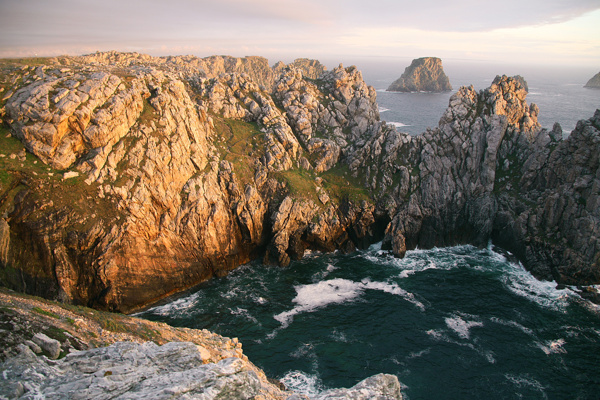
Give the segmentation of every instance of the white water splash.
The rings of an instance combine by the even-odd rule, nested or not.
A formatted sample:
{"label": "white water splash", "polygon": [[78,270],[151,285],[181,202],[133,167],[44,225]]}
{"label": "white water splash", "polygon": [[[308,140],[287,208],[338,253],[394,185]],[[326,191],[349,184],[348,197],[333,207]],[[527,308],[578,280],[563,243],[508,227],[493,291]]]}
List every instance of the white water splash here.
{"label": "white water splash", "polygon": [[394,283],[378,282],[374,282],[367,278],[359,282],[355,282],[350,280],[339,278],[318,282],[313,284],[299,285],[295,287],[297,294],[292,301],[297,305],[292,309],[273,316],[286,328],[296,314],[314,311],[332,304],[340,304],[357,299],[366,290],[377,290],[399,296],[417,306],[421,311],[425,311],[425,306],[415,298],[413,294],[404,290]]}
{"label": "white water splash", "polygon": [[458,334],[458,336],[464,339],[470,339],[470,329],[474,327],[482,327],[483,323],[479,321],[467,321],[463,320],[460,316],[456,316],[452,318],[445,318],[445,322],[448,327]]}
{"label": "white water splash", "polygon": [[309,397],[314,397],[320,394],[324,389],[323,383],[318,376],[302,372],[303,371],[294,370],[286,373],[283,377],[279,379],[286,387],[287,389]]}

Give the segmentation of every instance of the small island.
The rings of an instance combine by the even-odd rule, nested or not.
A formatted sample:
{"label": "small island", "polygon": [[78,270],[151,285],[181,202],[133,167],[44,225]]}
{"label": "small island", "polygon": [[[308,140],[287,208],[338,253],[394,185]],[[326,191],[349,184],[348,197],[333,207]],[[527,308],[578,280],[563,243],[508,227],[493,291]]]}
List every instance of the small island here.
{"label": "small island", "polygon": [[441,92],[453,90],[446,73],[444,73],[441,59],[434,57],[425,57],[414,59],[409,67],[407,67],[401,77],[395,81],[388,87],[387,91],[408,92],[422,91],[431,92]]}
{"label": "small island", "polygon": [[588,81],[584,87],[587,88],[593,88],[600,89],[600,72],[595,75]]}

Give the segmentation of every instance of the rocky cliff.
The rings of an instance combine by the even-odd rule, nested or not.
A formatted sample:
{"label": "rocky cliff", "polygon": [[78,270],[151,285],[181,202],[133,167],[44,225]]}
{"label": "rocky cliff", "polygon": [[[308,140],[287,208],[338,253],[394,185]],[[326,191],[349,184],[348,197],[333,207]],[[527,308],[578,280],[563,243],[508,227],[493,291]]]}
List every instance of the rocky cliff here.
{"label": "rocky cliff", "polygon": [[[1,228],[2,283],[19,290],[104,309],[128,311],[227,271],[261,255],[268,262],[284,265],[303,255],[305,248],[352,250],[371,241],[374,236],[374,207],[364,189],[351,183],[339,161],[340,155],[377,130],[379,119],[373,88],[368,88],[357,69],[339,67],[317,79],[303,78],[303,73],[321,64],[305,60],[284,69],[269,91],[246,73],[221,73],[221,61],[192,59],[191,66],[175,59],[112,52],[54,60],[40,67],[5,63],[3,115],[12,135],[3,129]],[[254,76],[267,68],[262,61]]]}
{"label": "rocky cliff", "polygon": [[[174,328],[164,324],[51,302],[15,294],[2,290],[0,294],[0,320],[2,324],[0,339],[3,351],[0,355],[0,399],[30,399],[34,398],[55,399],[73,398],[98,399],[131,399],[138,398],[167,399],[216,399],[311,400],[305,396],[289,391],[278,381],[270,379],[247,359],[237,339],[229,339],[204,330]],[[400,384],[395,376],[380,374],[369,378],[348,389],[329,389],[312,399],[401,399]]]}
{"label": "rocky cliff", "polygon": [[537,124],[538,106],[527,103],[523,78],[497,77],[488,89],[478,92],[466,86],[453,95],[438,127],[413,138],[380,121],[374,88],[367,86],[357,68],[340,66],[328,72],[318,62],[300,59],[290,65],[269,67],[264,58],[176,57],[156,58],[139,54],[109,52],[80,57],[60,57],[35,66],[9,61],[2,63],[2,111],[0,197],[0,282],[22,291],[109,310],[129,311],[226,272],[254,258],[284,266],[303,256],[306,249],[351,251],[380,239],[400,257],[407,249],[464,243],[485,244],[491,239],[513,252],[539,277],[566,283],[599,283],[598,115],[581,123],[565,141],[558,126],[548,133]]}
{"label": "rocky cliff", "polygon": [[385,130],[354,156],[351,166],[356,175],[364,174],[374,190],[380,193],[379,200],[393,217],[383,243],[401,257],[407,249],[468,243],[483,245],[490,240],[512,252],[539,278],[572,284],[590,284],[600,281],[600,244],[598,233],[600,225],[599,191],[600,185],[598,150],[600,145],[598,112],[589,120],[581,122],[565,141],[559,124],[550,131],[541,129],[537,121],[539,110],[535,104],[526,104],[526,91],[520,79],[503,76],[495,79],[490,87],[477,93],[472,87],[463,87],[451,97],[448,108],[439,122],[439,127],[416,137]]}
{"label": "rocky cliff", "polygon": [[416,92],[420,91],[431,92],[440,92],[453,90],[446,73],[444,73],[441,59],[434,57],[425,57],[413,60],[410,66],[407,67],[401,77],[395,81],[388,87],[387,91],[408,92]]}
{"label": "rocky cliff", "polygon": [[589,88],[600,88],[600,71],[599,73],[595,75],[588,81],[584,87]]}

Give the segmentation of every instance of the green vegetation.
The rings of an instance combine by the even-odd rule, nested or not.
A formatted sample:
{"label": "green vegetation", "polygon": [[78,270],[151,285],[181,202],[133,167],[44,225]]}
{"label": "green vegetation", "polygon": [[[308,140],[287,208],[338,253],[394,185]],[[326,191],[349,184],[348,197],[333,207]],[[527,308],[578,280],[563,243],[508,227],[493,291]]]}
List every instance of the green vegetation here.
{"label": "green vegetation", "polygon": [[221,118],[213,115],[213,119],[218,137],[215,143],[221,154],[221,159],[227,160],[233,164],[235,172],[243,184],[252,182],[254,175],[254,169],[253,165],[256,159],[260,159],[264,154],[265,141],[264,136],[255,122],[246,122],[238,120]]}
{"label": "green vegetation", "polygon": [[139,117],[138,116],[138,121],[139,125],[143,125],[150,126],[152,121],[157,121],[158,116],[155,109],[150,103],[147,98],[143,100],[143,109]]}
{"label": "green vegetation", "polygon": [[281,171],[273,173],[273,176],[279,181],[285,183],[291,195],[296,198],[303,198],[311,200],[316,204],[319,204],[319,202],[316,190],[315,180],[316,176],[312,172],[299,169],[292,169],[294,170]]}
{"label": "green vegetation", "polygon": [[52,318],[59,319],[60,317],[60,316],[50,311],[45,310],[40,308],[41,307],[33,307],[31,311],[39,314],[48,316]]}
{"label": "green vegetation", "polygon": [[364,186],[360,179],[353,177],[347,165],[339,162],[335,167],[327,171],[322,174],[323,182],[323,187],[327,189],[331,196],[340,200],[349,200],[357,202],[364,200],[370,201],[371,197],[368,191]]}

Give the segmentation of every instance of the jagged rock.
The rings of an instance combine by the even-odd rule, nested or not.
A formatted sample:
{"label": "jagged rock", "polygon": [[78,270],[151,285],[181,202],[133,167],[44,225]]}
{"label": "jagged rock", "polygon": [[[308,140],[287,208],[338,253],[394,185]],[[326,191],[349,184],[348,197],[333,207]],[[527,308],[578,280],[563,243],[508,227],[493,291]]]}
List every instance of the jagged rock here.
{"label": "jagged rock", "polygon": [[452,87],[446,74],[444,73],[441,59],[434,57],[425,57],[413,60],[410,66],[407,67],[401,77],[395,81],[388,87],[387,91],[410,92],[420,91],[435,92],[439,92],[452,90]]}
{"label": "jagged rock", "polygon": [[584,86],[584,87],[589,88],[600,88],[600,72],[599,72],[591,78],[588,81]]}
{"label": "jagged rock", "polygon": [[361,400],[391,400],[395,399],[400,400],[403,398],[401,392],[401,386],[396,376],[387,374],[379,374],[368,378],[360,382],[351,388],[347,389],[331,389],[324,392],[315,397],[314,400],[340,400],[344,399]]}
{"label": "jagged rock", "polygon": [[[77,58],[60,57],[45,68],[16,68],[6,77],[13,85],[6,107],[12,129],[28,150],[49,165],[48,179],[66,167],[76,169],[85,179],[43,180],[34,174],[12,175],[11,182],[1,189],[9,205],[0,222],[0,255],[3,284],[20,290],[104,309],[129,311],[210,278],[258,257],[283,266],[310,249],[351,251],[386,233],[384,243],[399,255],[412,248],[468,243],[483,244],[509,234],[516,240],[506,244],[543,277],[558,276],[561,281],[595,282],[598,218],[591,207],[595,204],[594,120],[582,124],[579,142],[573,139],[562,145],[558,128],[549,133],[539,129],[537,105],[526,103],[526,91],[520,78],[497,77],[488,89],[478,92],[466,86],[453,95],[438,127],[413,138],[380,121],[375,90],[366,84],[357,68],[340,66],[309,79],[307,69],[319,70],[319,64],[305,61],[269,69],[273,75],[272,90],[254,81],[265,78],[265,63],[257,59],[243,61],[226,58],[156,57],[108,52]],[[349,201],[331,188],[348,180],[316,184],[306,177],[346,168],[347,164],[353,179],[364,180],[375,201]],[[546,171],[558,149],[566,154],[584,152],[585,165],[572,162],[558,169],[563,183]],[[561,193],[572,193],[577,205],[563,199]],[[526,173],[523,183],[516,180],[517,171]],[[515,193],[516,188],[531,188],[529,193]],[[591,244],[583,244],[583,233],[589,235]],[[539,225],[552,220],[551,230]],[[567,207],[576,214],[562,212]]]}
{"label": "jagged rock", "polygon": [[37,333],[32,337],[32,342],[38,345],[43,351],[47,352],[50,359],[56,359],[59,357],[61,348],[60,344],[57,340],[49,338],[49,337],[42,333]]}

